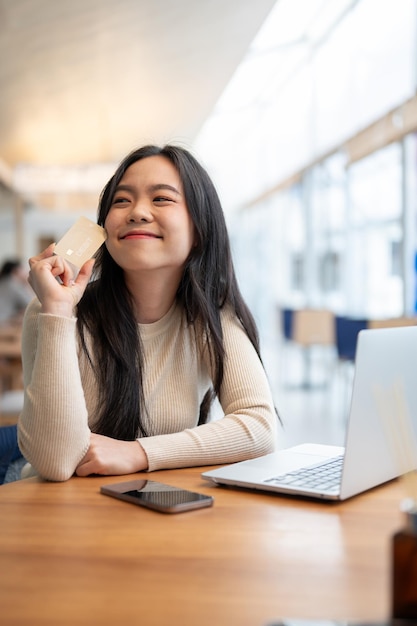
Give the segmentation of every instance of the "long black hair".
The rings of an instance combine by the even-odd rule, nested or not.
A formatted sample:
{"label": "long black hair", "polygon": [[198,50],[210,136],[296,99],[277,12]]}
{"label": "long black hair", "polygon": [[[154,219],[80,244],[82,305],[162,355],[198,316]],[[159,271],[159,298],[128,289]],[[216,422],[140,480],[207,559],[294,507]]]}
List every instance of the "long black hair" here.
{"label": "long black hair", "polygon": [[[195,228],[196,243],[189,254],[177,292],[177,300],[181,303],[188,323],[199,327],[206,337],[213,373],[213,389],[206,393],[200,407],[199,424],[206,422],[213,398],[220,393],[224,368],[224,350],[220,311],[227,303],[236,314],[260,358],[259,339],[255,322],[239,291],[233,265],[229,239],[223,212],[217,192],[208,174],[191,153],[183,148],[171,145],[161,147],[149,145],[133,151],[121,163],[101,194],[98,212],[98,223],[103,226],[112,204],[114,193],[128,167],[141,159],[153,156],[163,156],[171,162],[178,172],[182,183],[187,207]],[[148,434],[144,425],[146,413],[142,382],[143,362],[141,345],[131,297],[125,282],[123,270],[113,259],[104,244],[98,252],[94,270],[94,279],[88,286],[78,305],[77,322],[83,348],[95,369],[100,393],[98,418],[94,428],[98,433],[119,439],[131,440]],[[87,347],[85,329],[92,336],[91,348]],[[92,347],[95,356],[89,354]]]}

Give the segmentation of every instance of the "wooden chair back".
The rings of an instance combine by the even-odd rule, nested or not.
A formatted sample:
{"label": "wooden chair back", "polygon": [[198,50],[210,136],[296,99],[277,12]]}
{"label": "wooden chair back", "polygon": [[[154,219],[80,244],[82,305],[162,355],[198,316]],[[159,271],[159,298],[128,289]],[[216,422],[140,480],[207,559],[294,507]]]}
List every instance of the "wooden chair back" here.
{"label": "wooden chair back", "polygon": [[294,311],[293,317],[292,340],[297,343],[303,346],[322,345],[335,345],[335,334],[334,313],[326,309],[302,309]]}

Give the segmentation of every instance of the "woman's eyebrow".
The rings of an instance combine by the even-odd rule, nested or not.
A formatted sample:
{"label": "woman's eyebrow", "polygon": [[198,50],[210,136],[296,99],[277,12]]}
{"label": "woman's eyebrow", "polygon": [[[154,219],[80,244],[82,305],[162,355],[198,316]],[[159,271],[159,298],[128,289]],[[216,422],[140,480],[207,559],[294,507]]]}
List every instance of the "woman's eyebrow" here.
{"label": "woman's eyebrow", "polygon": [[[169,190],[178,195],[181,195],[179,190],[175,187],[167,183],[156,183],[148,186],[147,190],[152,193],[157,191],[164,190]],[[135,187],[130,185],[124,184],[119,184],[116,188],[114,193],[126,191],[125,192],[135,193]]]}
{"label": "woman's eyebrow", "polygon": [[148,186],[149,191],[154,192],[160,190],[169,190],[173,192],[178,195],[180,195],[180,191],[176,188],[173,186],[166,183],[160,183],[152,185]]}
{"label": "woman's eyebrow", "polygon": [[129,185],[123,184],[121,184],[117,186],[114,193],[121,191],[133,192],[133,187]]}

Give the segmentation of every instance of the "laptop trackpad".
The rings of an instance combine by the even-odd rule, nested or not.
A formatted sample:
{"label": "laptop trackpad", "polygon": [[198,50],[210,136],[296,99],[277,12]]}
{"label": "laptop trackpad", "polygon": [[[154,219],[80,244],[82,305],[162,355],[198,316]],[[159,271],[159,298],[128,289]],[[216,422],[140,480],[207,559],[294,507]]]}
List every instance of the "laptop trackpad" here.
{"label": "laptop trackpad", "polygon": [[301,444],[301,445],[278,451],[271,454],[246,461],[240,462],[214,470],[203,473],[203,477],[211,478],[213,480],[243,480],[246,482],[259,482],[289,471],[315,464],[333,457],[339,456],[344,453],[344,448],[339,446],[332,446],[317,444]]}

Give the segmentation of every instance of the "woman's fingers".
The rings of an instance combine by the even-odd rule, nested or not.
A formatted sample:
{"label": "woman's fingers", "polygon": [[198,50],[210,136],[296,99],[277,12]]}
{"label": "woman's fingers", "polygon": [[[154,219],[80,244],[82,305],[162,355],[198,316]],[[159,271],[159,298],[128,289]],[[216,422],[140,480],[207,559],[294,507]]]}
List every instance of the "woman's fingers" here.
{"label": "woman's fingers", "polygon": [[39,254],[29,259],[30,268],[28,281],[41,303],[43,313],[72,317],[76,306],[82,297],[91,277],[95,260],[91,259],[84,264],[79,271],[72,264],[67,262],[62,256],[54,254],[55,244],[53,243]]}
{"label": "woman's fingers", "polygon": [[[43,253],[37,257],[32,257],[30,260],[30,264],[31,268],[29,274],[29,281],[33,288],[37,283],[49,284],[55,284],[55,278],[64,276],[68,284],[72,278],[72,274],[66,266],[63,258],[53,255],[54,254],[48,256]],[[53,278],[53,283],[50,282]]]}
{"label": "woman's fingers", "polygon": [[94,257],[85,262],[81,268],[75,281],[76,283],[86,287],[91,277],[93,270],[95,262]]}
{"label": "woman's fingers", "polygon": [[91,276],[94,264],[94,259],[87,261],[79,271],[62,257],[53,253],[54,245],[53,243],[40,254],[31,258],[30,262],[29,282],[42,304],[42,311],[46,313],[72,315],[73,309],[79,302],[86,288]]}
{"label": "woman's fingers", "polygon": [[56,244],[52,242],[49,246],[38,255],[34,256],[29,259],[29,264],[31,269],[38,261],[39,261],[49,257],[53,256],[53,252]]}
{"label": "woman's fingers", "polygon": [[91,277],[95,261],[95,259],[90,259],[82,266],[75,280],[72,280],[70,286],[72,291],[75,304],[78,304],[86,288]]}

